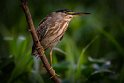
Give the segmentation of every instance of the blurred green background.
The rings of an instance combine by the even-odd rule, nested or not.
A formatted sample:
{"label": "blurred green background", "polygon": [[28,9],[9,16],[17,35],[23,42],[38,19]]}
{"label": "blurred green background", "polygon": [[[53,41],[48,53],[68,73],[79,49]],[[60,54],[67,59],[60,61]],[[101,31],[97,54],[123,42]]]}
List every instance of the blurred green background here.
{"label": "blurred green background", "polygon": [[[53,66],[56,71],[60,76],[63,83],[124,83],[124,0],[29,0],[29,5],[32,16],[34,21],[35,27],[37,27],[41,19],[51,12],[55,11],[59,9],[66,9],[64,8],[70,9],[74,11],[80,11],[89,12],[92,14],[85,16],[79,17],[75,17],[71,22],[68,29],[61,42],[55,47],[53,54]],[[38,58],[31,56],[32,39],[27,27],[27,23],[23,12],[20,6],[20,0],[2,0],[0,3],[0,60],[0,83],[54,83],[48,78],[50,78],[42,64],[42,62]],[[48,56],[48,52],[46,52],[47,58]]]}

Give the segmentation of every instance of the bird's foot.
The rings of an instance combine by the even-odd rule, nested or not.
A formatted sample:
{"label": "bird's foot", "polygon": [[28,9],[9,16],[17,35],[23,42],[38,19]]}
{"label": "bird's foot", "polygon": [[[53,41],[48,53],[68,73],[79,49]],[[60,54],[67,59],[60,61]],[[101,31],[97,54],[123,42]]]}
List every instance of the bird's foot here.
{"label": "bird's foot", "polygon": [[54,71],[54,75],[50,77],[50,79],[54,78],[56,75],[57,77],[61,75],[56,74],[54,69],[52,68],[54,67],[50,67],[49,71],[50,70],[52,70]]}
{"label": "bird's foot", "polygon": [[41,46],[40,46],[36,48],[37,50],[42,49],[43,55],[44,53],[44,48]]}

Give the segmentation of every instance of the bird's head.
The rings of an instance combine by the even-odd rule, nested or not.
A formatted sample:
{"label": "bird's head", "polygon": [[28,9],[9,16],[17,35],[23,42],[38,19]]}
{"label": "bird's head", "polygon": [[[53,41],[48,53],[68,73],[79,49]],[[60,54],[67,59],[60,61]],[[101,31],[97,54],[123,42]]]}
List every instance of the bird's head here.
{"label": "bird's head", "polygon": [[64,19],[65,20],[70,21],[74,16],[78,16],[90,14],[90,13],[79,12],[75,12],[71,10],[65,9],[61,10],[57,10],[56,12],[58,15],[63,17]]}

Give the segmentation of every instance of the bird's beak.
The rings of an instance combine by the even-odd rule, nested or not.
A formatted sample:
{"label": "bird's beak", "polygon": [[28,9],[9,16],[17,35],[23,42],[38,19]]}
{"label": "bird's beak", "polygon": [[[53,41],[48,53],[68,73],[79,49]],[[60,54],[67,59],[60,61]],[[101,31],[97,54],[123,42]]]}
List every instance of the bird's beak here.
{"label": "bird's beak", "polygon": [[86,15],[91,13],[78,12],[68,12],[69,15]]}

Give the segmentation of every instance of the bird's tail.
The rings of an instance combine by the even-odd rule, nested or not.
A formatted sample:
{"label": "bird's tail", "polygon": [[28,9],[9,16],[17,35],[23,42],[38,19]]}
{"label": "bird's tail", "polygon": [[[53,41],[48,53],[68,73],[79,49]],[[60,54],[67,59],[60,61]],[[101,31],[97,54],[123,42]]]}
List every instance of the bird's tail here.
{"label": "bird's tail", "polygon": [[38,53],[34,44],[33,43],[32,50],[32,55],[37,56],[38,54]]}

